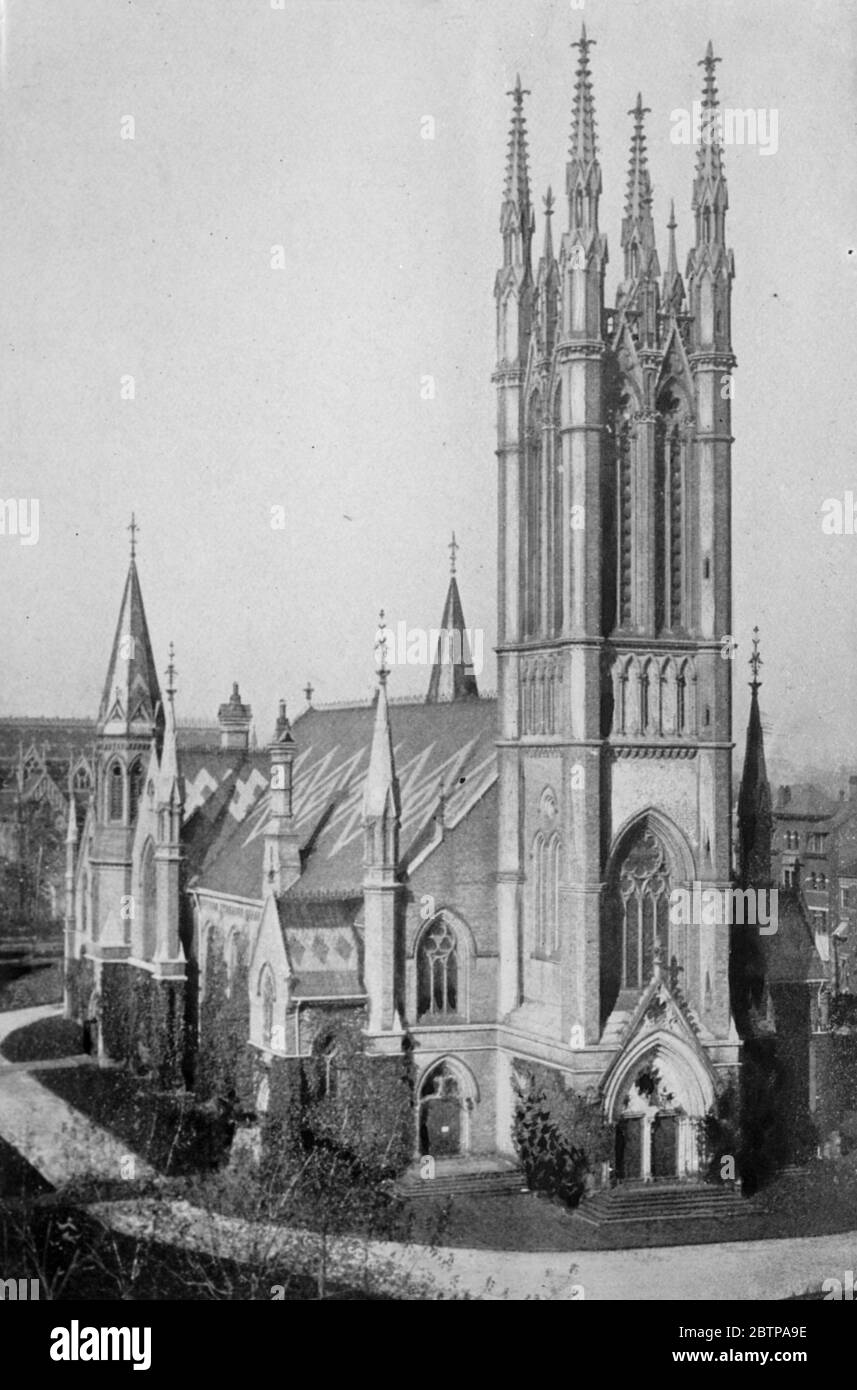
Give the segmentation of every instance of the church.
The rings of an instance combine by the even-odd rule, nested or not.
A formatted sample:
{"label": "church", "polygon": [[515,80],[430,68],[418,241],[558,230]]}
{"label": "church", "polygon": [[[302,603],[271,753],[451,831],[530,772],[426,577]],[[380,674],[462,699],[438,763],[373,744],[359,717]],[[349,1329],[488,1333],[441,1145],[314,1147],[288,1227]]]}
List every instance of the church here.
{"label": "church", "polygon": [[[218,711],[219,737],[206,747],[183,743],[171,654],[163,692],[149,636],[134,544],[97,720],[94,791],[83,811],[72,802],[66,840],[66,1011],[84,1023],[97,1054],[149,1067],[173,1083],[240,1093],[263,1115],[278,1067],[315,1056],[329,1078],[345,1029],[383,1069],[411,1059],[413,1155],[511,1155],[516,1074],[526,1064],[550,1069],[575,1091],[596,1096],[616,1134],[619,1178],[691,1177],[700,1169],[699,1129],[742,1064],[742,1043],[730,1001],[730,932],[722,926],[671,921],[670,892],[677,887],[728,889],[733,882],[731,674],[722,639],[732,631],[730,506],[732,253],[726,241],[727,186],[717,128],[718,93],[711,44],[702,61],[702,135],[694,156],[687,263],[679,271],[676,216],[670,208],[664,270],[659,262],[642,98],[630,112],[630,159],[620,241],[622,276],[613,308],[605,303],[606,236],[598,224],[601,189],[590,52],[585,27],[579,40],[561,229],[547,189],[538,252],[521,79],[513,90],[495,285],[498,527],[497,698],[481,695],[467,641],[438,652],[422,700],[395,700],[381,632],[376,695],[370,704],[306,705],[291,721],[282,704],[269,746],[254,747],[251,712],[236,684]],[[466,632],[454,556],[440,629]],[[761,792],[747,784],[745,833]]]}

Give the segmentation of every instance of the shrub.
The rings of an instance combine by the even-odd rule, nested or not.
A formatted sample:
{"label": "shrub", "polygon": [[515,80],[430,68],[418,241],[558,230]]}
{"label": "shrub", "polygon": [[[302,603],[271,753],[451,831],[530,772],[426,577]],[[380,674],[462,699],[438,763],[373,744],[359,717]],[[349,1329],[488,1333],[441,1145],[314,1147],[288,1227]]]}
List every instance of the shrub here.
{"label": "shrub", "polygon": [[513,1136],[517,1154],[530,1188],[557,1196],[569,1205],[576,1205],[594,1178],[601,1163],[611,1158],[613,1145],[613,1129],[603,1118],[600,1102],[596,1096],[583,1096],[566,1086],[561,1075],[547,1068],[519,1064],[515,1082],[516,1096]]}
{"label": "shrub", "polygon": [[37,1061],[70,1057],[81,1054],[83,1050],[83,1033],[80,1025],[59,1015],[39,1019],[8,1034],[0,1047],[3,1057],[12,1062]]}

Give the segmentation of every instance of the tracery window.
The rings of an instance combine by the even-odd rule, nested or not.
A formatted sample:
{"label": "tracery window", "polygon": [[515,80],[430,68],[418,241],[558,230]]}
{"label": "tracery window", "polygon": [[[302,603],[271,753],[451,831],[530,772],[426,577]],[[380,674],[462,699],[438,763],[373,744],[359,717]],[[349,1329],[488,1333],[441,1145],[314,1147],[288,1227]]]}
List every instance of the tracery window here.
{"label": "tracery window", "polygon": [[419,1019],[457,1013],[459,1000],[459,967],[456,936],[448,923],[441,917],[429,925],[419,943],[417,954],[417,1010]]}
{"label": "tracery window", "polygon": [[660,945],[662,953],[669,949],[669,914],[670,876],[664,848],[652,830],[646,829],[632,844],[621,866],[618,878],[618,888],[622,906],[621,941],[621,979],[623,988],[642,988],[652,977],[656,946]]}

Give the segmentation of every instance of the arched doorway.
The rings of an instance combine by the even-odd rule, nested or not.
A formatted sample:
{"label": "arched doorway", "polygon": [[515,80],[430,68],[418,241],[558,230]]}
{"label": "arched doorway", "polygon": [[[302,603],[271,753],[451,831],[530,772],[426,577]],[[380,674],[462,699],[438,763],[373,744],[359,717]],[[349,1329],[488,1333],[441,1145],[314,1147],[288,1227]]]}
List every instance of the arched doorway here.
{"label": "arched doorway", "polygon": [[452,1158],[467,1152],[469,1148],[469,1114],[473,1104],[472,1090],[462,1071],[447,1059],[432,1067],[421,1082],[419,1093],[419,1153],[437,1158]]}
{"label": "arched doorway", "polygon": [[701,1124],[714,1099],[713,1081],[703,1061],[679,1038],[665,1038],[661,1043],[650,1044],[627,1062],[611,1079],[605,1098],[605,1110],[615,1127],[615,1174],[620,1181],[631,1182],[673,1181],[691,1179],[698,1174],[701,1158],[699,1147]]}

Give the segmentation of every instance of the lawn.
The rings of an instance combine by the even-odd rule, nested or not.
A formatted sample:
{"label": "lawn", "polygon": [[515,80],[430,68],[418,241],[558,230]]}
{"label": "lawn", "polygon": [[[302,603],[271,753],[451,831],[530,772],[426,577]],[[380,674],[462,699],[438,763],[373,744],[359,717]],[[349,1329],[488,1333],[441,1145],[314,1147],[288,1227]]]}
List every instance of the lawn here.
{"label": "lawn", "polygon": [[442,1243],[449,1246],[514,1251],[576,1251],[700,1244],[832,1234],[857,1229],[857,1163],[852,1155],[847,1161],[813,1163],[805,1173],[792,1173],[777,1179],[747,1202],[748,1214],[745,1220],[705,1220],[592,1227],[557,1200],[536,1194],[505,1196],[464,1196],[443,1200],[419,1199],[411,1203],[414,1241],[435,1242],[439,1220],[443,1225]]}

